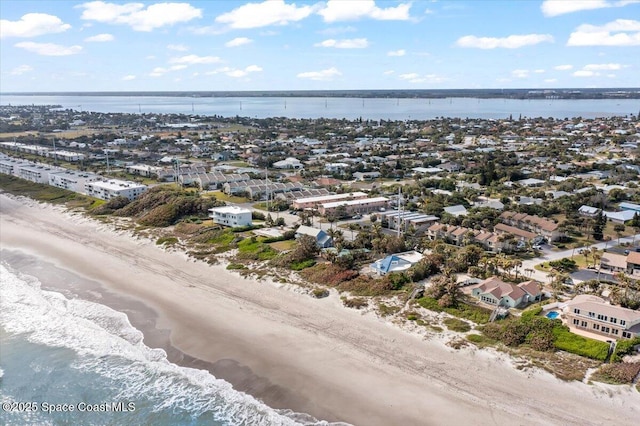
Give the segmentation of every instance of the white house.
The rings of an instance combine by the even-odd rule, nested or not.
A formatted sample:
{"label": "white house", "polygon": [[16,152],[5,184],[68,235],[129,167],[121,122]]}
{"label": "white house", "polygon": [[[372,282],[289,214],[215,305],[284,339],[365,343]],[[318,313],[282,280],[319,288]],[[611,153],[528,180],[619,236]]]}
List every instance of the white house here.
{"label": "white house", "polygon": [[396,253],[379,260],[371,264],[370,267],[373,271],[379,275],[383,275],[394,272],[401,272],[407,270],[413,265],[419,262],[423,257],[421,253],[414,251],[407,251],[409,252]]}
{"label": "white house", "polygon": [[252,226],[252,214],[251,210],[235,206],[223,206],[221,207],[216,207],[209,209],[209,216],[213,221],[214,223],[231,227],[237,227]]}
{"label": "white house", "polygon": [[278,161],[274,163],[273,162],[273,167],[281,169],[301,169],[305,166],[297,159],[292,157],[289,157],[284,160]]}

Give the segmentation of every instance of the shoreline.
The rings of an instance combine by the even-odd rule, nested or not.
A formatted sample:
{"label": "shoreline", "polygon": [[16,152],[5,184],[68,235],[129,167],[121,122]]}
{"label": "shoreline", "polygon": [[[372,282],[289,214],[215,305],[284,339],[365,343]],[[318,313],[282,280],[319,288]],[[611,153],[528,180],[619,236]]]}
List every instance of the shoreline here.
{"label": "shoreline", "polygon": [[[246,280],[222,268],[188,260],[178,254],[164,251],[148,243],[115,232],[94,220],[30,201],[12,199],[2,193],[0,228],[3,248],[22,250],[100,283],[108,292],[143,304],[157,313],[156,330],[168,330],[170,343],[186,355],[237,374],[245,368],[284,393],[275,392],[270,396],[294,411],[308,413],[320,419],[345,421],[356,424],[511,424],[515,418],[522,424],[596,424],[600,423],[633,424],[640,414],[639,393],[618,388],[562,382],[539,370],[518,371],[509,364],[507,357],[476,349],[455,351],[436,341],[428,341],[368,315],[342,307],[337,298],[318,299],[281,289],[269,283]],[[138,309],[142,322],[151,321],[149,312]],[[260,389],[250,389],[246,392],[255,395]],[[270,405],[266,398],[258,397]]]}
{"label": "shoreline", "polygon": [[171,330],[158,327],[159,315],[155,310],[142,302],[111,291],[98,282],[81,277],[68,270],[63,269],[36,255],[16,250],[4,249],[0,251],[2,261],[7,263],[11,268],[36,278],[40,281],[42,290],[60,292],[68,298],[76,298],[101,304],[115,310],[126,314],[132,326],[143,333],[145,345],[151,348],[160,348],[165,351],[169,362],[185,367],[207,371],[217,378],[231,383],[236,390],[250,394],[275,409],[288,409],[289,405],[302,406],[302,401],[296,401],[296,396],[286,389],[270,385],[267,379],[257,376],[247,367],[232,359],[224,359],[214,362],[203,360],[189,355],[173,345],[170,338]]}

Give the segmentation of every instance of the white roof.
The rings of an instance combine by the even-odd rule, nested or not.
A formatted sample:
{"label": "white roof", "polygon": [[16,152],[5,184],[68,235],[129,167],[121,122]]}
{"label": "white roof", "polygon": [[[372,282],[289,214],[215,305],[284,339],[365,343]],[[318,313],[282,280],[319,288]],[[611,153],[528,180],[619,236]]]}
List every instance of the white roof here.
{"label": "white roof", "polygon": [[251,213],[251,210],[244,208],[243,208],[236,206],[223,206],[219,207],[215,207],[208,210],[212,212],[227,214],[242,214]]}
{"label": "white roof", "polygon": [[352,197],[365,197],[368,195],[363,192],[354,192],[352,193],[334,194],[321,196],[309,197],[296,199],[295,202],[302,203],[321,203],[326,201],[329,202],[333,200],[338,200],[347,198]]}
{"label": "white roof", "polygon": [[373,198],[369,198],[353,200],[346,200],[335,202],[322,204],[324,208],[332,208],[337,207],[343,205],[348,206],[361,205],[365,204],[374,203],[384,202],[388,201],[388,198],[382,197],[377,197]]}
{"label": "white roof", "polygon": [[105,181],[100,181],[92,182],[91,185],[109,190],[113,190],[134,189],[140,188],[141,189],[146,189],[147,187],[146,185],[140,184],[134,182],[121,180],[117,180],[113,180]]}

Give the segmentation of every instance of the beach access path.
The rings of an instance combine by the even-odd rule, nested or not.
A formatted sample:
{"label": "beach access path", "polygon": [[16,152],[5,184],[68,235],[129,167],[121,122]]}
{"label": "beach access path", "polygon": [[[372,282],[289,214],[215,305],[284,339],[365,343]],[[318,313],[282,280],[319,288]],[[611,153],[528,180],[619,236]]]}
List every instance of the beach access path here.
{"label": "beach access path", "polygon": [[454,350],[437,339],[429,339],[406,331],[372,315],[344,307],[337,296],[315,299],[306,294],[281,288],[275,283],[242,278],[224,268],[190,260],[183,253],[166,252],[148,240],[138,239],[78,213],[68,213],[61,208],[0,194],[0,248],[23,251],[101,283],[107,290],[143,303],[158,314],[156,327],[170,331],[171,343],[185,353],[207,362],[230,360],[273,386],[252,393],[275,408],[288,408],[324,419],[362,425],[599,425],[604,424],[635,425],[640,417],[640,393],[627,387],[563,382],[545,372],[535,369],[517,370],[504,353],[469,348]]}

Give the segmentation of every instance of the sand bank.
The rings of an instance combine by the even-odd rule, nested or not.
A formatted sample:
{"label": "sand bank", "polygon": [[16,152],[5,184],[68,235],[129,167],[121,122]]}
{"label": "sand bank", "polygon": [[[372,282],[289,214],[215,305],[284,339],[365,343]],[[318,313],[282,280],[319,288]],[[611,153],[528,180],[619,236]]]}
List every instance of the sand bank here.
{"label": "sand bank", "polygon": [[143,304],[157,315],[156,328],[168,331],[171,345],[194,359],[221,367],[229,375],[226,379],[276,408],[288,408],[324,419],[365,425],[494,424],[635,424],[640,415],[640,396],[627,388],[565,383],[540,371],[519,371],[513,368],[505,356],[477,350],[455,351],[436,341],[428,341],[357,311],[343,308],[336,297],[317,300],[305,295],[284,290],[270,283],[246,280],[220,267],[189,261],[182,254],[165,252],[151,243],[114,232],[104,225],[78,215],[72,215],[54,207],[16,200],[0,195],[0,239],[2,248],[20,250],[49,260],[58,266],[98,282],[111,292]]}

